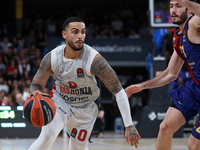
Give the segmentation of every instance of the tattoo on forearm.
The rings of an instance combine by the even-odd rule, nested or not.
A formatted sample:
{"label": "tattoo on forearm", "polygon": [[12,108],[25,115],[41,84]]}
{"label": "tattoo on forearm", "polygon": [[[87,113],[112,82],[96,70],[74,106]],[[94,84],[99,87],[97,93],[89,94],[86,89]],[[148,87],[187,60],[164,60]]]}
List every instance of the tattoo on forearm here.
{"label": "tattoo on forearm", "polygon": [[42,86],[38,84],[31,84],[30,86],[29,93],[31,93],[37,90],[42,91]]}
{"label": "tattoo on forearm", "polygon": [[121,84],[115,72],[114,71],[103,57],[99,56],[97,58],[96,56],[92,64],[91,69],[91,73],[92,73],[98,76],[104,84],[108,89],[111,92],[115,94],[116,93],[122,88]]}
{"label": "tattoo on forearm", "polygon": [[45,86],[47,79],[48,81],[48,78],[51,73],[51,53],[49,52],[42,60],[40,64],[40,66],[35,76],[34,77],[32,82],[30,88],[29,92],[31,93],[37,90],[42,91],[43,89],[44,84]]}
{"label": "tattoo on forearm", "polygon": [[49,53],[46,55],[45,56],[42,60],[39,68],[36,74],[37,79],[38,78],[42,78],[45,73],[46,75],[46,71],[52,70],[51,69],[51,60],[50,62],[51,58],[51,53]]}
{"label": "tattoo on forearm", "polygon": [[46,55],[45,56],[42,60],[40,64],[40,66],[34,78],[37,82],[37,79],[43,79],[46,74],[51,71],[51,53],[50,52]]}
{"label": "tattoo on forearm", "polygon": [[41,62],[40,67],[41,68],[44,70],[49,70],[51,67],[51,53],[49,53],[46,55],[45,56]]}

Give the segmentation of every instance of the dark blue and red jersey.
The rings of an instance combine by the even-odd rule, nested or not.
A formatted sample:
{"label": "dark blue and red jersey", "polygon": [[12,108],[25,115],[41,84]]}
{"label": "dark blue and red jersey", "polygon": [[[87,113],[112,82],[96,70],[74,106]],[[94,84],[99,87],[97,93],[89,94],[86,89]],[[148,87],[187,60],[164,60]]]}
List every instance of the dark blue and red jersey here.
{"label": "dark blue and red jersey", "polygon": [[190,17],[187,22],[182,32],[181,37],[181,51],[183,55],[187,61],[191,69],[194,74],[194,77],[193,78],[197,80],[197,83],[195,84],[199,85],[200,83],[200,44],[195,44],[190,42],[187,35],[188,33],[189,23],[188,25],[189,20],[193,17]]}
{"label": "dark blue and red jersey", "polygon": [[191,18],[190,17],[186,24],[183,31],[182,30],[182,34],[180,36],[178,33],[180,29],[176,29],[173,36],[173,44],[174,48],[178,54],[185,62],[187,68],[189,72],[191,77],[192,77],[194,81],[198,86],[200,83],[200,48],[200,44],[194,44],[189,41],[187,36],[188,26],[188,22]]}

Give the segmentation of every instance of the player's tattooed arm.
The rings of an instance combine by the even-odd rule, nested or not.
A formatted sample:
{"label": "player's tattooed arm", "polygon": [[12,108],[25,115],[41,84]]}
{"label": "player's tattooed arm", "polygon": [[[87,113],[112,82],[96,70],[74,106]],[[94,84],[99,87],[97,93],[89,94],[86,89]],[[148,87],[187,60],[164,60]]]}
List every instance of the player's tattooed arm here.
{"label": "player's tattooed arm", "polygon": [[49,53],[45,55],[40,64],[40,66],[35,76],[34,77],[30,86],[30,88],[29,92],[32,93],[35,91],[42,91],[46,84],[48,79],[49,79],[49,77],[51,73],[51,52],[49,52]]}
{"label": "player's tattooed arm", "polygon": [[121,90],[122,88],[122,86],[115,72],[104,58],[99,54],[98,53],[95,57],[91,66],[91,74],[98,76],[107,88],[111,93],[115,94]]}
{"label": "player's tattooed arm", "polygon": [[43,89],[41,85],[37,84],[34,84],[34,80],[33,80],[30,86],[29,93],[32,93],[37,90],[42,91],[42,89]]}

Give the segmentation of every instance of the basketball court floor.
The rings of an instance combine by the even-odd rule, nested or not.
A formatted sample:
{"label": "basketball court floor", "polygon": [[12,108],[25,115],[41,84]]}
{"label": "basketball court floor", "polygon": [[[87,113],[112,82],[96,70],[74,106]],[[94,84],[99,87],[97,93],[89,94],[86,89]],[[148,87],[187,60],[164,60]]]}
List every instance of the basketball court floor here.
{"label": "basketball court floor", "polygon": [[[100,138],[92,137],[92,143],[89,144],[89,149],[92,150],[136,150],[136,148],[129,145],[126,142],[123,134],[119,134],[108,132],[110,133],[105,133],[103,138]],[[27,150],[30,145],[35,139],[0,139],[0,150]],[[156,138],[142,138],[140,141],[139,148],[138,146],[137,150],[155,150],[156,140]],[[188,136],[186,136],[182,138],[174,138],[173,141],[173,146],[172,150],[188,150],[187,146]],[[68,138],[65,138],[60,136],[60,137],[57,138],[55,142],[52,146],[50,150],[69,150],[67,149],[68,143]]]}

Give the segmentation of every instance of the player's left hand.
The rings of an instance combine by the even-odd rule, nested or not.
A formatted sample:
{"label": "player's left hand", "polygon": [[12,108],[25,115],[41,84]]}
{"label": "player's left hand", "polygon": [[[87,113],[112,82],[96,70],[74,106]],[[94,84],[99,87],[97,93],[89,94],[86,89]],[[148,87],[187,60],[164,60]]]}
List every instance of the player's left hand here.
{"label": "player's left hand", "polygon": [[132,146],[135,146],[137,149],[139,142],[139,141],[141,138],[137,130],[134,126],[133,124],[132,126],[126,127],[125,132],[125,136],[127,143],[128,143]]}

